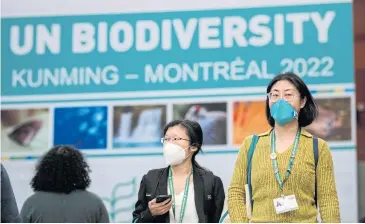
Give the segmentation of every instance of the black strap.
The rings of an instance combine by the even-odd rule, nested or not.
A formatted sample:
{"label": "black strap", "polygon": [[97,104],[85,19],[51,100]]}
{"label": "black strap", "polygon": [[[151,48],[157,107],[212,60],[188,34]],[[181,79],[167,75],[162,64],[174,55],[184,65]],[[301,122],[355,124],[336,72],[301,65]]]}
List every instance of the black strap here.
{"label": "black strap", "polygon": [[318,161],[318,138],[313,136],[313,150],[315,165],[315,194],[314,198],[316,206],[318,206],[317,203],[317,172],[316,172]]}

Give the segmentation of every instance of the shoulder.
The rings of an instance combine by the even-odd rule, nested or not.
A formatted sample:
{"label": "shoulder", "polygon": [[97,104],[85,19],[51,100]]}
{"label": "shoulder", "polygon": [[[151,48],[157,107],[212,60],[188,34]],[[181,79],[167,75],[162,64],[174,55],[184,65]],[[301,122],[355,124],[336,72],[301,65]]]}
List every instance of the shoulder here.
{"label": "shoulder", "polygon": [[322,139],[317,137],[318,139],[318,151],[320,155],[323,154],[330,154],[331,152],[328,144],[327,141],[326,141]]}
{"label": "shoulder", "polygon": [[240,150],[243,150],[248,151],[248,147],[249,148],[252,141],[255,135],[258,139],[263,139],[261,138],[269,136],[272,129],[270,129],[266,131],[257,135],[252,134],[252,135],[247,136],[243,141],[241,145]]}
{"label": "shoulder", "polygon": [[83,196],[90,199],[90,200],[101,201],[101,198],[96,194],[92,192],[85,190],[76,190],[71,193],[74,194],[78,195]]}
{"label": "shoulder", "polygon": [[145,179],[152,179],[150,178],[154,179],[159,177],[158,176],[162,174],[163,172],[167,170],[167,168],[161,168],[157,169],[153,169],[148,171],[144,176]]}
{"label": "shoulder", "polygon": [[222,187],[223,189],[223,184],[222,180],[219,176],[215,175],[213,175],[214,179],[214,183],[216,187]]}
{"label": "shoulder", "polygon": [[211,192],[208,194],[219,194],[224,196],[224,188],[223,183],[220,177],[216,175],[211,171],[206,169],[199,168],[195,168],[196,172],[200,175],[202,179],[204,184],[203,185],[206,192]]}
{"label": "shoulder", "polygon": [[305,129],[303,127],[301,135],[303,136],[310,141],[312,145],[311,145],[313,148],[314,140],[317,139],[318,141],[318,148],[319,152],[324,151],[329,151],[329,147],[327,142],[325,140],[314,135],[313,135]]}
{"label": "shoulder", "polygon": [[254,134],[250,135],[245,138],[244,142],[248,142],[250,143],[255,135],[257,138],[261,138],[269,136],[272,130],[273,129],[270,129],[262,133],[256,135]]}
{"label": "shoulder", "polygon": [[162,168],[158,169],[154,169],[150,170],[145,174],[143,176],[141,180],[141,185],[154,185],[158,180],[164,173],[166,174],[168,168]]}
{"label": "shoulder", "polygon": [[272,130],[272,128],[270,128],[270,129],[264,132],[257,135],[259,138],[267,136],[269,136]]}
{"label": "shoulder", "polygon": [[305,145],[309,148],[314,150],[315,139],[317,139],[318,144],[317,146],[318,148],[319,160],[324,157],[331,158],[331,152],[328,143],[323,139],[313,135],[304,129],[303,128],[302,135],[303,136],[304,136],[306,143]]}
{"label": "shoulder", "polygon": [[6,170],[5,167],[3,167],[2,163],[1,165],[1,188],[4,189],[10,184],[10,180],[9,178]]}
{"label": "shoulder", "polygon": [[3,182],[4,177],[7,182],[8,176],[7,171],[3,165],[1,162],[1,182]]}
{"label": "shoulder", "polygon": [[102,207],[100,206],[104,206],[104,203],[101,197],[94,193],[86,190],[76,190],[70,193],[71,194],[77,198],[78,198],[78,200],[82,201],[84,205],[91,207],[89,208],[94,208],[96,209]]}
{"label": "shoulder", "polygon": [[39,202],[41,202],[45,201],[41,199],[45,196],[44,192],[36,192],[34,193],[26,199],[24,203],[23,204],[22,208],[23,210],[28,208],[30,207],[37,206]]}
{"label": "shoulder", "polygon": [[207,175],[211,176],[214,175],[212,171],[206,168],[205,168],[198,166],[194,166],[193,164],[193,170],[197,172],[202,176]]}
{"label": "shoulder", "polygon": [[153,169],[148,171],[146,175],[157,175],[167,169],[166,166],[165,168]]}
{"label": "shoulder", "polygon": [[324,148],[329,148],[327,141],[324,140],[324,139],[317,137],[316,137],[318,140],[318,145],[319,149]]}
{"label": "shoulder", "polygon": [[221,184],[222,182],[221,178],[213,173],[212,171],[205,169],[199,168],[195,168],[200,175],[204,177],[205,181],[210,182],[214,184]]}
{"label": "shoulder", "polygon": [[241,151],[248,151],[248,149],[252,141],[254,135],[250,135],[246,137],[245,137],[239,149]]}
{"label": "shoulder", "polygon": [[30,201],[37,200],[39,198],[47,197],[47,195],[51,194],[47,192],[40,192],[37,191],[34,193],[29,197],[28,198],[26,201]]}

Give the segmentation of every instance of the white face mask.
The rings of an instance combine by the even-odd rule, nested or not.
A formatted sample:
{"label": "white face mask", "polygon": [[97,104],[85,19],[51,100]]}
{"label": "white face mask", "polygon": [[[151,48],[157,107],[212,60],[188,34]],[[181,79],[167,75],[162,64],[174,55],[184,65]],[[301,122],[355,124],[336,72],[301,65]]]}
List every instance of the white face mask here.
{"label": "white face mask", "polygon": [[167,142],[167,143],[164,144],[163,148],[163,152],[165,160],[166,165],[176,165],[180,164],[184,161],[186,157],[184,148],[181,147],[181,146]]}

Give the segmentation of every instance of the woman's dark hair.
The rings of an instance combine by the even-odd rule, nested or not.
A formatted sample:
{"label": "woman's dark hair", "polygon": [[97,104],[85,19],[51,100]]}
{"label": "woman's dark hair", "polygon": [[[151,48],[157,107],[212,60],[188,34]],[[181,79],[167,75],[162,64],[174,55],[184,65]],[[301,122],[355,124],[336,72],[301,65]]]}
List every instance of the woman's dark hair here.
{"label": "woman's dark hair", "polygon": [[197,149],[192,156],[192,160],[193,166],[203,169],[205,169],[202,167],[197,163],[195,158],[198,153],[203,149],[201,149],[203,142],[203,132],[201,127],[199,123],[194,121],[188,120],[174,120],[167,124],[164,129],[164,135],[165,135],[168,129],[175,126],[180,126],[184,128],[185,128],[187,136],[189,137],[190,141],[190,146],[198,147],[197,148]]}
{"label": "woman's dark hair", "polygon": [[36,172],[35,176],[31,179],[31,185],[34,191],[54,192],[59,193],[65,193],[67,194],[77,189],[84,190],[89,187],[91,181],[89,175],[90,170],[89,167],[80,151],[75,148],[71,146],[60,145],[54,147],[46,153],[36,166]]}
{"label": "woman's dark hair", "polygon": [[[288,73],[280,74],[275,77],[269,84],[267,88],[267,93],[270,93],[273,86],[276,82],[284,80],[288,81],[294,85],[300,94],[301,98],[302,99],[306,98],[306,103],[304,107],[300,110],[298,119],[299,127],[304,127],[309,125],[316,119],[318,113],[316,104],[307,86],[300,77],[293,73],[289,72]],[[267,96],[266,103],[266,116],[269,123],[273,128],[275,125],[275,120],[271,117],[269,103],[269,99]]]}

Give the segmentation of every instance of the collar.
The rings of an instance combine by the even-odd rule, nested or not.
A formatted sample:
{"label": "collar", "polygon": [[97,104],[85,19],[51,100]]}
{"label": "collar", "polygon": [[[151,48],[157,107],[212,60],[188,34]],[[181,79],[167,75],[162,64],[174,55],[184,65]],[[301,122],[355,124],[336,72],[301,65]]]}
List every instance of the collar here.
{"label": "collar", "polygon": [[[198,174],[199,176],[203,176],[209,171],[204,169],[205,168],[201,168],[197,166],[193,163],[193,172],[194,174]],[[168,176],[169,169],[172,167],[170,166],[164,168],[160,171],[162,172],[166,172]]]}
{"label": "collar", "polygon": [[[312,136],[313,135],[308,132],[303,128],[302,127],[301,134],[302,135],[306,137],[311,138]],[[273,129],[272,127],[271,129],[270,129],[267,131],[258,135],[260,137],[262,137],[270,135],[270,134]]]}

